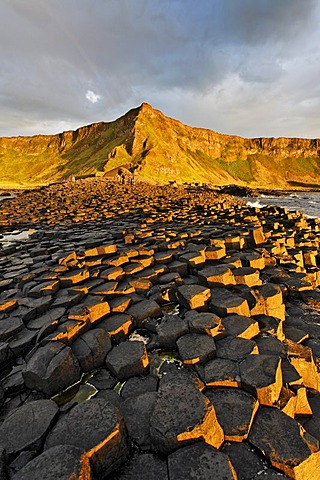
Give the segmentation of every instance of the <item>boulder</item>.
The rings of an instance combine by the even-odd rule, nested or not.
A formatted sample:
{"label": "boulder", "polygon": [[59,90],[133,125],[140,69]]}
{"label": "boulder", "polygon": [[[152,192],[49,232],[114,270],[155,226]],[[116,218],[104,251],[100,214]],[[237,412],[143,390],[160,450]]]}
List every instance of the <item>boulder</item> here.
{"label": "boulder", "polygon": [[106,365],[111,372],[120,380],[124,380],[136,375],[139,375],[144,373],[149,363],[148,357],[144,343],[140,341],[125,341],[114,347],[109,353],[106,358]]}
{"label": "boulder", "polygon": [[168,460],[168,470],[170,480],[184,480],[189,479],[214,480],[237,480],[237,476],[233,466],[228,456],[214,448],[214,447],[203,442],[200,442],[193,445],[183,447],[169,455]]}
{"label": "boulder", "polygon": [[8,455],[15,455],[24,450],[32,450],[39,451],[42,447],[45,437],[58,413],[58,406],[51,400],[37,400],[25,404],[9,413],[0,427],[0,446],[4,447]]}
{"label": "boulder", "polygon": [[222,445],[224,438],[223,431],[217,420],[214,408],[209,405],[209,400],[193,386],[180,384],[179,386],[169,384],[162,387],[159,393],[152,413],[150,426],[151,445],[153,450],[162,454],[168,454],[180,447],[186,444],[202,439],[207,443],[218,448]]}
{"label": "boulder", "polygon": [[185,365],[192,365],[200,363],[204,363],[211,359],[215,356],[216,352],[215,342],[212,337],[204,334],[191,333],[181,336],[176,342],[181,359]]}
{"label": "boulder", "polygon": [[91,480],[91,471],[88,457],[86,455],[84,449],[79,448],[71,445],[58,445],[47,450],[29,462],[11,478],[14,480],[32,480],[36,479],[57,480]]}
{"label": "boulder", "polygon": [[266,456],[273,466],[279,469],[291,478],[298,480],[312,480],[317,478],[320,467],[320,452],[309,446],[303,436],[303,431],[297,422],[276,408],[266,407],[260,407],[252,426],[248,439],[251,444],[262,452]]}
{"label": "boulder", "polygon": [[71,445],[85,450],[86,455],[89,459],[94,478],[105,478],[113,471],[117,468],[124,459],[127,451],[123,419],[118,410],[111,403],[106,400],[93,398],[72,408],[70,411],[60,418],[47,437],[45,446],[46,450],[59,445]]}
{"label": "boulder", "polygon": [[273,406],[279,398],[282,387],[282,381],[281,360],[278,356],[260,354],[262,355],[248,355],[240,364],[240,375],[243,388],[251,394],[256,396],[261,405],[266,405]]}
{"label": "boulder", "polygon": [[112,348],[111,341],[109,334],[100,328],[96,328],[85,333],[73,343],[72,348],[73,353],[78,360],[83,372],[88,372],[104,365],[105,357]]}
{"label": "boulder", "polygon": [[79,364],[70,347],[66,346],[62,343],[58,342],[49,342],[49,343],[37,349],[28,362],[24,371],[23,376],[25,384],[29,389],[33,389],[44,393],[51,396],[76,382],[80,379],[81,373]]}

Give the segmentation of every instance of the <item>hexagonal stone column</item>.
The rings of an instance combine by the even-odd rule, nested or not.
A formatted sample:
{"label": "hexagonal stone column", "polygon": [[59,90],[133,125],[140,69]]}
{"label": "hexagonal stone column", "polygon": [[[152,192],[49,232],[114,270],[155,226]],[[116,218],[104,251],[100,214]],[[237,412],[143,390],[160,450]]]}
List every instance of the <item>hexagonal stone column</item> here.
{"label": "hexagonal stone column", "polygon": [[241,442],[247,438],[255,415],[258,409],[259,405],[258,401],[252,396],[242,390],[234,388],[219,388],[215,389],[209,389],[206,391],[206,395],[215,409],[218,421],[223,429],[225,437],[225,441]]}
{"label": "hexagonal stone column", "polygon": [[181,336],[176,342],[179,352],[180,356],[182,360],[185,365],[191,365],[200,363],[204,363],[214,357],[216,353],[215,343],[213,338],[207,335],[203,334],[192,333]]}
{"label": "hexagonal stone column", "polygon": [[179,287],[178,288],[178,299],[181,304],[188,309],[207,310],[207,303],[211,296],[210,289],[199,285],[184,285]]}
{"label": "hexagonal stone column", "polygon": [[150,427],[151,444],[153,449],[158,452],[164,454],[168,454],[183,445],[202,438],[207,443],[217,448],[222,445],[224,438],[223,432],[221,427],[217,420],[214,408],[209,405],[209,400],[193,386],[185,385],[181,384],[177,386],[168,384],[163,386],[158,395],[151,418]]}
{"label": "hexagonal stone column", "polygon": [[252,394],[256,396],[260,404],[272,406],[278,400],[282,387],[282,381],[281,360],[279,357],[271,355],[248,355],[240,364],[240,375],[243,388]]}
{"label": "hexagonal stone column", "polygon": [[54,420],[58,412],[58,406],[51,400],[37,400],[26,404],[12,411],[5,419],[0,428],[0,446],[4,447],[8,455],[15,455],[24,450],[32,450],[39,451],[42,446],[44,439]]}
{"label": "hexagonal stone column", "polygon": [[50,342],[44,346],[39,348],[30,359],[23,374],[25,384],[28,388],[43,392],[50,396],[60,391],[74,383],[80,379],[81,373],[79,364],[72,352],[71,348],[59,342]]}
{"label": "hexagonal stone column", "polygon": [[125,341],[114,347],[109,353],[106,358],[106,365],[115,376],[121,381],[136,375],[143,374],[149,363],[147,352],[144,343],[139,341]]}
{"label": "hexagonal stone column", "polygon": [[291,478],[298,480],[312,480],[318,478],[320,469],[320,451],[315,451],[314,445],[311,449],[303,437],[303,431],[297,422],[276,408],[265,407],[261,407],[258,412],[254,421],[249,435],[248,440],[266,456],[274,467],[278,468]]}
{"label": "hexagonal stone column", "polygon": [[48,449],[57,445],[72,445],[84,449],[88,458],[95,477],[100,478],[106,478],[111,472],[115,470],[124,459],[127,452],[127,447],[125,441],[125,434],[123,420],[118,410],[110,403],[106,400],[100,399],[91,399],[74,407],[66,414],[60,418],[55,426],[49,434],[47,438],[45,447]]}
{"label": "hexagonal stone column", "polygon": [[170,480],[180,480],[193,479],[210,480],[214,479],[233,480],[237,480],[237,476],[228,456],[203,442],[200,442],[193,445],[184,447],[172,453],[168,458],[168,467]]}
{"label": "hexagonal stone column", "polygon": [[91,480],[91,470],[88,457],[86,455],[84,450],[70,445],[58,445],[47,450],[29,462],[13,476],[13,480],[33,480],[37,479],[56,480],[68,480],[72,479],[77,480]]}

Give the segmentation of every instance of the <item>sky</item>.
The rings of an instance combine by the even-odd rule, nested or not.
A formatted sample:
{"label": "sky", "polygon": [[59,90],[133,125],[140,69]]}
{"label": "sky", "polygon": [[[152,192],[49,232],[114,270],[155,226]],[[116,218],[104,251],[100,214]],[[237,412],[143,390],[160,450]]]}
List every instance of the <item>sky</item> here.
{"label": "sky", "polygon": [[101,121],[112,121],[143,102],[147,102],[167,115],[189,125],[247,137],[297,137],[320,138],[320,0],[0,0],[0,136],[52,134]]}

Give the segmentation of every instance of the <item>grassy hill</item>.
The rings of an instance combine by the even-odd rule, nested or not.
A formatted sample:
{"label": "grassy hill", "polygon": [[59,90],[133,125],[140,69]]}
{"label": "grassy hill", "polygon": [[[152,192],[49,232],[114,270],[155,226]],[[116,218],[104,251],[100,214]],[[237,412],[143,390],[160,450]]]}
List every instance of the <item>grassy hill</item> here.
{"label": "grassy hill", "polygon": [[136,173],[145,180],[158,183],[165,183],[175,180],[179,183],[186,182],[202,182],[220,185],[233,183],[252,186],[287,187],[294,185],[320,185],[320,139],[278,138],[263,138],[249,139],[221,134],[208,130],[187,126],[178,121],[167,117],[147,104],[143,104],[113,122],[101,122],[56,135],[42,135],[30,137],[0,137],[0,188],[32,186],[65,179],[72,175],[78,176],[93,175],[113,176],[119,167],[135,168]]}

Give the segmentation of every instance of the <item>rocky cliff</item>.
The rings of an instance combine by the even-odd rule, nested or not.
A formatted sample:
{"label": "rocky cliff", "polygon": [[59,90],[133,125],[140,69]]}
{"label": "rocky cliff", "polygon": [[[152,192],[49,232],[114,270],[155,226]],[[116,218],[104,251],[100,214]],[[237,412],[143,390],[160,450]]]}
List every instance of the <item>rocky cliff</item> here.
{"label": "rocky cliff", "polygon": [[280,186],[320,184],[320,139],[284,138],[260,138],[248,139],[236,136],[223,135],[209,130],[187,126],[178,121],[167,117],[144,102],[140,107],[131,110],[120,118],[112,122],[101,122],[56,135],[25,137],[0,138],[0,184],[24,185],[40,184],[69,177],[93,174],[104,175],[113,175],[117,168],[122,165],[135,170],[139,175],[147,180],[161,183],[175,180],[179,182],[205,182],[220,185],[231,183],[276,187]]}

